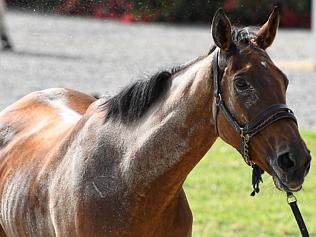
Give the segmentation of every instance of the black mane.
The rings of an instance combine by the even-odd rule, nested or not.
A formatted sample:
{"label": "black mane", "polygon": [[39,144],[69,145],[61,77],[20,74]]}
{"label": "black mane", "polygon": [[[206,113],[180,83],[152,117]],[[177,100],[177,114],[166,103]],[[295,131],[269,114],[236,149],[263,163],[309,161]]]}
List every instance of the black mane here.
{"label": "black mane", "polygon": [[131,122],[141,118],[150,107],[169,90],[171,83],[171,77],[181,71],[187,69],[191,65],[205,57],[204,55],[186,63],[178,66],[173,67],[169,70],[164,70],[157,73],[152,76],[146,80],[139,80],[133,83],[125,88],[115,96],[109,99],[101,105],[101,108],[108,110],[107,114],[106,119],[111,118],[115,119],[119,119],[124,122]]}
{"label": "black mane", "polygon": [[140,118],[149,108],[152,104],[156,102],[168,89],[170,84],[170,80],[169,80],[172,75],[169,71],[163,71],[154,75],[148,80],[140,80],[128,86],[115,96],[109,99],[104,105],[106,105],[108,111],[107,118],[121,119],[122,121],[129,122],[133,121]]}

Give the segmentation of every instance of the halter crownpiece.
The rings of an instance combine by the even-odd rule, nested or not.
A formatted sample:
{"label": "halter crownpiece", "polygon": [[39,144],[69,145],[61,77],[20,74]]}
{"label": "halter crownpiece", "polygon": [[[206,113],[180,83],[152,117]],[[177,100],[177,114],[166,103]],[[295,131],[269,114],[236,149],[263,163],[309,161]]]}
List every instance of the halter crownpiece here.
{"label": "halter crownpiece", "polygon": [[214,54],[212,63],[213,73],[214,96],[213,109],[213,115],[215,130],[219,136],[218,117],[219,112],[223,112],[222,113],[226,119],[232,126],[240,136],[241,140],[240,145],[240,152],[246,164],[253,168],[252,183],[254,190],[250,195],[253,196],[260,191],[259,184],[262,180],[261,176],[264,171],[257,165],[252,161],[249,152],[249,143],[251,138],[264,129],[273,123],[281,119],[287,118],[293,120],[297,125],[297,121],[292,110],[288,108],[286,104],[275,104],[270,106],[263,111],[259,113],[256,117],[243,126],[241,126],[226,106],[223,100],[221,92],[220,84],[223,73],[220,69],[218,63],[219,49]]}

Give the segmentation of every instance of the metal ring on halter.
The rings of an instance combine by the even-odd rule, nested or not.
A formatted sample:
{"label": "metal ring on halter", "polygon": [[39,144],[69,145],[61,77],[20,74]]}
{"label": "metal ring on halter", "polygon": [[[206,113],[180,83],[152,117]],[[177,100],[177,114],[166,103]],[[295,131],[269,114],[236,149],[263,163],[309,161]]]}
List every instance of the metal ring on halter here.
{"label": "metal ring on halter", "polygon": [[293,193],[287,193],[287,200],[288,204],[295,202],[297,202],[297,200],[295,196],[294,197]]}
{"label": "metal ring on halter", "polygon": [[219,92],[215,98],[216,100],[216,104],[218,107],[221,101],[222,101],[222,97],[220,93]]}

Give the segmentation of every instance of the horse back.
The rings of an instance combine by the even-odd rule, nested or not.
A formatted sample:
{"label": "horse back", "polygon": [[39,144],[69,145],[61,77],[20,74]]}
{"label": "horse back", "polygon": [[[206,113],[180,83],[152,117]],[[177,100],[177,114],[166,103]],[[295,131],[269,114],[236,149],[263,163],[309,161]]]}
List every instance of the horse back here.
{"label": "horse back", "polygon": [[[38,153],[42,150],[48,150],[55,144],[62,140],[62,139],[81,118],[91,104],[95,101],[94,97],[72,90],[57,88],[34,92],[22,98],[15,103],[8,107],[0,113],[0,165],[4,157],[8,157],[13,152],[17,150],[21,153],[25,146],[30,154],[34,149]],[[23,159],[31,158],[31,156],[24,156]]]}
{"label": "horse back", "polygon": [[[0,114],[0,192],[1,200],[0,221],[3,226],[17,226],[14,230],[9,230],[5,228],[9,236],[18,236],[25,231],[33,231],[31,230],[23,230],[23,222],[14,220],[24,220],[28,219],[39,226],[44,225],[48,225],[44,229],[50,229],[51,224],[42,221],[34,213],[39,210],[42,212],[42,217],[47,216],[48,209],[44,200],[48,197],[48,187],[45,183],[50,179],[49,177],[54,171],[54,165],[58,163],[58,156],[52,154],[61,146],[78,122],[86,112],[88,108],[95,100],[95,98],[76,91],[65,89],[49,89],[47,90],[31,93],[5,109]],[[47,233],[38,233],[33,236],[47,236]],[[41,199],[43,206],[38,205]],[[21,217],[21,215],[28,215]]]}
{"label": "horse back", "polygon": [[54,136],[58,136],[58,133],[62,134],[76,123],[87,110],[87,109],[95,100],[95,98],[76,91],[65,89],[49,89],[41,91],[34,92],[22,98],[15,103],[8,107],[0,113],[0,149],[16,140],[23,137],[25,139],[43,132],[48,135],[49,130],[54,131]]}

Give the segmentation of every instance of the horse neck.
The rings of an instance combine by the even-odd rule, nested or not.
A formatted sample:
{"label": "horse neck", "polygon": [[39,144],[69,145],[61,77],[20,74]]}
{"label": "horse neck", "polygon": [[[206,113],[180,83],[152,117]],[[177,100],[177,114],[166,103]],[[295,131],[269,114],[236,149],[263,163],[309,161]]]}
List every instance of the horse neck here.
{"label": "horse neck", "polygon": [[[212,105],[213,101],[211,56],[208,56],[173,76],[170,90],[166,96],[151,109],[150,115],[144,117],[137,125],[137,136],[131,135],[132,145],[123,163],[124,173],[140,192],[144,192],[150,190],[150,193],[173,193],[177,194],[181,189],[183,183],[187,175],[205,154],[214,142],[216,137],[212,120]],[[157,189],[164,189],[165,192],[153,192],[152,188]]]}
{"label": "horse neck", "polygon": [[144,208],[149,208],[148,212],[154,215],[163,215],[163,212],[177,207],[183,198],[182,184],[189,173],[210,148],[216,138],[212,117],[212,104],[213,100],[211,56],[208,56],[173,76],[170,89],[161,99],[151,106],[150,110],[139,119],[131,123],[126,123],[111,119],[105,119],[107,111],[99,107],[103,104],[101,99],[92,104],[81,122],[82,123],[72,136],[74,140],[68,149],[65,161],[66,165],[61,167],[72,167],[71,172],[63,172],[68,178],[69,174],[76,191],[80,186],[83,192],[88,192],[84,187],[89,187],[92,199],[98,194],[101,198],[117,196],[117,200],[121,200],[121,205],[128,206],[132,201],[135,212]]}

